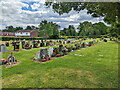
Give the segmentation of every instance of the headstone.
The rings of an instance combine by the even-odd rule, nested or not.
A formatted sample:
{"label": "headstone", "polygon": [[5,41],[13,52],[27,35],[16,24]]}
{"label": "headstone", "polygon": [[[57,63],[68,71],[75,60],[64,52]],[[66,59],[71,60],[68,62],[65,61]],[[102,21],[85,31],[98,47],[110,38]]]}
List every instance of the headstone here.
{"label": "headstone", "polygon": [[46,45],[47,46],[49,46],[49,42],[47,40]]}
{"label": "headstone", "polygon": [[48,55],[47,52],[47,48],[44,48],[40,50],[40,54],[43,53],[41,54],[47,56]]}
{"label": "headstone", "polygon": [[40,52],[37,52],[36,54],[36,58],[39,59],[40,59]]}
{"label": "headstone", "polygon": [[44,48],[40,50],[40,61],[42,61],[43,57],[44,55],[45,57],[48,56],[47,52],[47,48]]}
{"label": "headstone", "polygon": [[25,42],[26,41],[22,41],[22,48],[24,48]]}
{"label": "headstone", "polygon": [[82,46],[82,48],[85,48],[85,43],[83,43]]}
{"label": "headstone", "polygon": [[6,52],[7,52],[6,47],[7,46],[1,45],[0,46],[0,52],[3,52],[1,53]]}
{"label": "headstone", "polygon": [[19,43],[20,42],[16,41],[14,47],[14,51],[19,51]]}
{"label": "headstone", "polygon": [[88,43],[86,41],[85,47],[87,47]]}
{"label": "headstone", "polygon": [[49,57],[51,57],[51,55],[53,52],[53,48],[51,46],[49,49]]}

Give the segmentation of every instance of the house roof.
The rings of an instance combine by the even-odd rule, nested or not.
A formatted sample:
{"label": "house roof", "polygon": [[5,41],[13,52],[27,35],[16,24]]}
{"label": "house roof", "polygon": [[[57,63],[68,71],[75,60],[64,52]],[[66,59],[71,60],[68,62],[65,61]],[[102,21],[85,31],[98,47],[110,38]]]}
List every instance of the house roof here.
{"label": "house roof", "polygon": [[17,30],[19,31],[15,31],[18,32],[32,32],[36,30]]}

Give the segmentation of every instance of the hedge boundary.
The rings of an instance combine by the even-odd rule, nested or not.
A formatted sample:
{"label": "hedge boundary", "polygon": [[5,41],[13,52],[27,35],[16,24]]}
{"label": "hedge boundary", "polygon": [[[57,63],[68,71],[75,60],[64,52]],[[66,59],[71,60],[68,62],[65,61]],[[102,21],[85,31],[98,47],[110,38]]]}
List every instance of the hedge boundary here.
{"label": "hedge boundary", "polygon": [[[1,36],[0,39],[3,41],[18,40],[25,40],[23,39],[28,40],[46,40],[44,39],[52,40],[48,37],[22,37],[8,36]],[[66,37],[69,38],[88,38],[88,36],[65,36],[57,38],[60,39],[66,39]],[[107,38],[109,36],[107,35],[102,35],[98,37],[95,38],[101,38],[102,37]],[[92,36],[91,38],[93,38]]]}

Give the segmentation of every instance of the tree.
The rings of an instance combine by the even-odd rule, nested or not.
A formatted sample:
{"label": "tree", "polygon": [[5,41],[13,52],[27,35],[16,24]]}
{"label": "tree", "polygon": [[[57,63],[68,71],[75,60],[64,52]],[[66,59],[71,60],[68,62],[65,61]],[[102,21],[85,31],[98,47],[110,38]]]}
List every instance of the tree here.
{"label": "tree", "polygon": [[109,35],[112,37],[118,38],[118,37],[120,34],[120,21],[119,23],[117,18],[116,21],[117,22],[112,23],[110,28],[108,28]]}
{"label": "tree", "polygon": [[23,28],[21,27],[16,27],[14,31],[23,30]]}
{"label": "tree", "polygon": [[58,28],[61,27],[57,24],[52,22],[48,22],[45,20],[40,23],[38,32],[40,36],[46,36],[44,35],[53,36],[57,35],[59,38],[59,33]]}
{"label": "tree", "polygon": [[32,30],[32,27],[31,26],[27,26],[25,30]]}
{"label": "tree", "polygon": [[69,25],[68,30],[70,34],[70,36],[75,36],[76,35],[76,31],[74,26],[73,25]]}
{"label": "tree", "polygon": [[82,23],[81,22],[77,29],[79,30],[78,33],[79,36],[89,36],[89,34],[92,30],[92,24],[93,23],[86,21]]}
{"label": "tree", "polygon": [[7,26],[6,29],[3,30],[3,32],[14,32],[15,30],[15,28],[11,25],[12,26]]}
{"label": "tree", "polygon": [[[51,5],[53,9],[53,10],[58,13],[59,13],[59,15],[66,13],[69,13],[72,9],[78,12],[78,13],[82,10],[86,9],[88,10],[87,13],[92,15],[94,17],[104,17],[104,21],[108,24],[111,24],[111,28],[114,32],[118,32],[120,30],[119,24],[117,22],[116,24],[116,19],[119,19],[117,20],[120,24],[120,13],[119,14],[120,10],[120,2],[66,2],[56,3],[46,2],[46,6],[50,7]],[[81,32],[80,30],[79,35],[80,33],[80,32],[82,33],[84,32]],[[103,35],[102,31],[101,32]],[[95,31],[94,34],[96,33]],[[119,34],[120,36],[120,33],[118,33]],[[113,28],[114,26],[114,30]],[[118,31],[116,31],[117,29]]]}
{"label": "tree", "polygon": [[67,28],[64,28],[64,29],[60,31],[60,35],[66,36],[66,34]]}

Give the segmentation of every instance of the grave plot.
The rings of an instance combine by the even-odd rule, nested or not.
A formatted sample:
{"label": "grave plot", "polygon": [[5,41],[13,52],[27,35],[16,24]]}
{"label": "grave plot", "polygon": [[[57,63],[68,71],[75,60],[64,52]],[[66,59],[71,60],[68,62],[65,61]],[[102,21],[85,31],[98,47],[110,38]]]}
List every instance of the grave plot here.
{"label": "grave plot", "polygon": [[32,41],[33,45],[33,48],[39,48],[38,43],[39,45],[39,42],[35,40]]}
{"label": "grave plot", "polygon": [[31,46],[29,41],[27,41],[26,43],[25,41],[24,48],[25,49],[31,49],[32,48],[32,44]]}
{"label": "grave plot", "polygon": [[12,53],[11,51],[11,55],[8,56],[7,59],[1,59],[0,61],[0,65],[5,65],[6,68],[19,64],[20,62],[17,61],[15,57]]}
{"label": "grave plot", "polygon": [[47,52],[47,48],[44,48],[39,51],[41,52],[38,52],[37,51],[36,56],[33,60],[43,62],[49,61],[50,59],[50,58]]}

